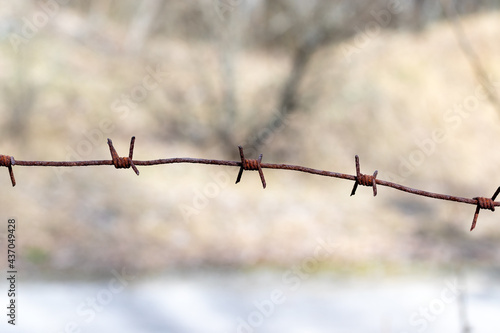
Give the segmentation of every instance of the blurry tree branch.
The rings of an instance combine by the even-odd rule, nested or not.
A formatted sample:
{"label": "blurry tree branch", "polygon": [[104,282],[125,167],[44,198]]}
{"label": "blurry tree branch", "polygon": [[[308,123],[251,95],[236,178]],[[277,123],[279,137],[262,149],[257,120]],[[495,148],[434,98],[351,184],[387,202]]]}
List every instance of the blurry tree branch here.
{"label": "blurry tree branch", "polygon": [[[282,116],[287,116],[295,112],[300,108],[299,101],[300,97],[299,88],[307,70],[308,65],[316,52],[323,47],[339,42],[354,35],[356,31],[354,28],[356,21],[365,21],[372,6],[361,6],[354,4],[347,4],[341,0],[335,1],[319,1],[313,8],[311,13],[298,22],[298,35],[294,38],[298,40],[295,47],[292,51],[291,64],[291,68],[289,73],[278,96],[277,108]],[[249,142],[249,146],[255,151],[260,150],[263,141],[255,137]],[[271,128],[275,118],[273,114],[262,124],[258,124],[257,127]],[[333,20],[331,16],[337,16],[341,20]],[[250,133],[254,133],[258,128],[250,129]],[[294,17],[300,17],[300,13],[294,13]],[[346,10],[345,6],[350,7],[351,10]]]}
{"label": "blurry tree branch", "polygon": [[[162,34],[175,40],[204,42],[211,41],[219,58],[221,86],[218,85],[210,68],[204,65],[205,57],[193,54],[193,64],[200,64],[197,73],[200,79],[200,92],[209,117],[201,117],[194,113],[186,114],[183,119],[172,120],[172,114],[157,115],[169,128],[171,133],[181,133],[183,137],[194,137],[199,142],[208,144],[206,135],[215,134],[219,143],[229,150],[233,141],[245,142],[257,151],[264,142],[252,135],[258,128],[271,128],[276,115],[257,110],[257,120],[248,125],[241,116],[238,103],[238,69],[237,62],[240,49],[245,48],[278,50],[287,54],[290,68],[275,96],[275,108],[283,116],[304,111],[305,99],[311,100],[325,91],[306,87],[303,83],[315,55],[323,48],[343,42],[361,32],[370,24],[376,21],[374,14],[384,12],[395,3],[401,5],[403,9],[400,14],[390,16],[388,22],[381,25],[381,29],[392,29],[422,27],[428,23],[445,17],[439,2],[424,0],[318,0],[309,2],[284,0],[262,1],[230,1],[166,2],[159,0],[123,1],[123,9],[118,13],[112,0],[94,1],[87,6],[75,3],[67,5],[80,10],[90,11],[91,25],[100,20],[99,12],[105,12],[109,19],[114,19],[125,31],[125,49],[139,56],[147,39],[156,34]],[[485,70],[464,34],[459,21],[455,20],[456,31],[461,47],[466,54],[480,82],[486,87],[484,83],[487,78]],[[470,13],[499,7],[500,0],[456,0],[461,13]],[[180,100],[191,111],[190,92],[180,89],[169,92],[168,98]],[[500,112],[498,97],[487,89],[489,99]],[[223,3],[225,12],[221,16],[217,11]],[[249,133],[246,138],[237,136],[245,131]],[[200,128],[214,129],[204,131]],[[244,125],[244,130],[237,128]]]}
{"label": "blurry tree branch", "polygon": [[491,104],[497,111],[500,116],[500,102],[496,93],[491,84],[490,78],[488,77],[488,73],[483,64],[479,56],[474,49],[464,30],[459,14],[456,1],[450,0],[440,0],[440,4],[442,5],[444,13],[451,24],[459,45],[471,67],[479,83],[484,89]]}
{"label": "blurry tree branch", "polygon": [[[220,140],[227,148],[229,150],[234,139],[233,134],[235,120],[238,112],[237,108],[236,91],[237,91],[235,73],[235,54],[236,50],[234,34],[230,29],[226,29],[221,40],[221,47],[219,53],[219,59],[221,68],[222,84],[222,113],[215,116],[221,119],[218,125],[217,132]],[[234,20],[230,20],[229,24],[234,26]]]}

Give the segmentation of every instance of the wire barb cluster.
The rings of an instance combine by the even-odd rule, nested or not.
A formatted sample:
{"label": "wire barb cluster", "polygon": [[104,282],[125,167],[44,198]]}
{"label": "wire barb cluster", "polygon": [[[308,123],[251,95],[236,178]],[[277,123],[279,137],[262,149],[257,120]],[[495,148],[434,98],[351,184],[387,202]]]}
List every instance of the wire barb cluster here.
{"label": "wire barb cluster", "polygon": [[4,166],[8,168],[10,177],[11,179],[12,186],[14,186],[17,184],[16,183],[13,171],[12,166],[15,165],[15,160],[12,156],[4,155],[0,155],[0,166]]}
{"label": "wire barb cluster", "polygon": [[264,190],[266,187],[266,183],[264,175],[262,170],[261,163],[263,155],[261,153],[258,159],[245,159],[244,154],[242,146],[238,146],[241,160],[241,166],[237,177],[236,184],[240,182],[242,176],[243,170],[257,170],[259,173]]}
{"label": "wire barb cluster", "polygon": [[352,190],[350,195],[353,196],[355,193],[357,189],[358,185],[369,186],[373,187],[373,196],[377,196],[376,177],[378,173],[376,169],[372,176],[363,174],[360,171],[360,166],[359,159],[358,155],[355,155],[356,175],[356,179]]}
{"label": "wire barb cluster", "polygon": [[476,197],[472,199],[478,200],[477,201],[477,205],[472,224],[470,231],[471,231],[475,228],[477,221],[478,216],[481,209],[487,209],[493,211],[495,211],[495,200],[498,195],[500,192],[500,188],[499,186],[490,200],[490,198],[480,197]]}
{"label": "wire barb cluster", "polygon": [[376,171],[371,175],[365,175],[360,172],[359,156],[355,155],[356,175],[352,175],[341,173],[310,168],[302,166],[284,164],[262,163],[262,153],[258,159],[249,159],[245,158],[243,148],[238,145],[241,162],[233,161],[190,158],[171,158],[141,161],[139,160],[133,160],[133,153],[135,141],[135,136],[130,139],[129,157],[120,157],[116,151],[110,138],[108,144],[111,156],[111,160],[65,161],[29,161],[15,160],[12,156],[6,155],[0,155],[0,166],[7,167],[10,175],[12,186],[16,185],[13,170],[13,166],[40,166],[65,167],[111,165],[118,169],[124,168],[125,169],[132,168],[138,176],[139,172],[136,166],[147,166],[180,163],[190,163],[239,167],[236,183],[240,182],[244,170],[252,171],[258,171],[260,176],[263,188],[266,188],[266,182],[263,171],[264,168],[286,170],[290,170],[322,176],[349,180],[355,182],[350,196],[355,195],[358,185],[373,187],[373,196],[377,196],[377,185],[389,187],[412,194],[437,199],[458,202],[475,205],[476,209],[471,227],[471,231],[475,228],[480,210],[483,209],[494,211],[496,206],[500,206],[500,202],[494,201],[500,192],[500,186],[491,198],[481,197],[467,198],[430,192],[412,188],[388,181],[377,179],[378,171]]}
{"label": "wire barb cluster", "polygon": [[128,168],[132,167],[132,168],[138,176],[139,175],[139,171],[132,160],[135,141],[135,137],[134,135],[131,139],[130,147],[129,152],[129,156],[127,157],[119,157],[119,156],[114,147],[111,139],[108,138],[107,144],[108,143],[112,159],[112,162],[116,169],[117,168]]}

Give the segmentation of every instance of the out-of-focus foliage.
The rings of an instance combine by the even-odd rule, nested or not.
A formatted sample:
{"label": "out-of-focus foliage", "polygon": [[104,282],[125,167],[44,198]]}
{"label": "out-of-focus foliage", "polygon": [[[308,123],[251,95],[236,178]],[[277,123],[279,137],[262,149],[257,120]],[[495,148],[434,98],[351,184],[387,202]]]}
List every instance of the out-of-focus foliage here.
{"label": "out-of-focus foliage", "polygon": [[[129,1],[73,1],[49,8],[32,1],[17,1],[5,6],[1,22],[0,93],[0,152],[24,160],[109,159],[106,137],[111,137],[119,153],[126,155],[130,135],[136,135],[135,159],[183,156],[238,159],[237,145],[242,143],[250,154],[264,153],[264,161],[293,163],[330,170],[354,173],[354,154],[361,155],[363,171],[378,169],[380,179],[394,179],[410,186],[471,197],[493,193],[495,185],[485,175],[496,174],[500,154],[479,149],[500,138],[498,115],[483,95],[438,2],[430,1]],[[114,263],[154,270],[171,265],[245,265],[292,262],[308,254],[317,237],[331,237],[341,250],[332,257],[332,262],[368,262],[375,257],[399,263],[414,260],[446,262],[449,258],[493,260],[496,250],[485,251],[484,244],[497,242],[498,233],[485,213],[472,238],[467,232],[473,208],[411,198],[384,188],[375,200],[367,194],[349,198],[350,183],[279,172],[267,172],[268,187],[263,193],[254,174],[245,175],[243,184],[233,185],[237,171],[203,166],[141,167],[141,176],[104,167],[65,170],[14,167],[19,185],[11,190],[6,171],[0,178],[5,189],[0,194],[1,211],[13,210],[23,228],[23,247],[28,269],[97,270]],[[494,90],[500,80],[497,1],[463,1],[457,7],[467,32],[488,71]],[[203,195],[212,182],[219,185],[217,195]],[[437,129],[446,132],[446,139],[434,140]],[[196,214],[186,214],[186,207],[194,207]]]}

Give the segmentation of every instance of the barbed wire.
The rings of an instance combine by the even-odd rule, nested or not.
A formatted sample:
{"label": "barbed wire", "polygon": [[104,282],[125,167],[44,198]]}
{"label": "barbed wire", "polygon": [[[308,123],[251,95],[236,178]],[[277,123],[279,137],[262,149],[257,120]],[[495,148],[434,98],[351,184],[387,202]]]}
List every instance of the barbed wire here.
{"label": "barbed wire", "polygon": [[262,153],[258,159],[245,159],[243,148],[238,145],[241,161],[192,158],[172,158],[149,160],[133,160],[133,154],[135,142],[135,137],[131,138],[128,157],[120,157],[114,148],[111,138],[107,141],[110,150],[111,160],[64,161],[29,161],[17,160],[11,155],[0,155],[0,165],[8,168],[12,185],[16,185],[13,169],[13,166],[60,167],[67,167],[112,165],[118,169],[125,169],[132,168],[136,174],[141,174],[136,166],[147,166],[180,163],[191,163],[239,167],[236,183],[240,182],[244,171],[258,171],[264,189],[267,187],[263,169],[269,169],[290,170],[322,176],[344,179],[355,182],[350,195],[355,195],[358,185],[373,187],[373,196],[377,196],[377,185],[389,187],[412,194],[437,199],[475,205],[476,209],[470,231],[475,228],[480,210],[485,209],[495,211],[495,206],[500,206],[500,202],[494,201],[500,192],[499,186],[491,198],[483,197],[468,198],[431,192],[412,188],[393,182],[377,179],[378,170],[371,175],[361,173],[358,154],[355,158],[356,175],[353,175],[330,171],[320,170],[302,166],[286,164],[262,163]]}

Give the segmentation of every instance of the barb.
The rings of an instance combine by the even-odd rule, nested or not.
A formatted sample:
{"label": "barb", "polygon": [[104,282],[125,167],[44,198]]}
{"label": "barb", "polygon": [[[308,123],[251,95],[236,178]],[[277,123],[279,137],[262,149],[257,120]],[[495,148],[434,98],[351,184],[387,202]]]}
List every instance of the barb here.
{"label": "barb", "polygon": [[359,157],[355,155],[356,171],[356,175],[352,175],[330,171],[320,170],[307,167],[287,164],[262,163],[262,154],[255,160],[245,158],[242,146],[238,146],[240,154],[241,162],[235,161],[208,159],[188,158],[171,158],[151,160],[133,160],[133,153],[135,141],[135,137],[132,137],[128,157],[120,157],[113,146],[111,139],[107,139],[112,159],[108,160],[66,161],[31,161],[15,160],[12,156],[4,155],[0,155],[0,166],[4,166],[8,168],[13,187],[16,183],[13,172],[13,166],[33,166],[38,167],[42,166],[57,167],[95,166],[104,165],[112,165],[116,168],[132,168],[138,176],[139,172],[136,166],[148,166],[181,163],[188,163],[240,167],[236,182],[240,182],[244,170],[255,170],[259,172],[263,188],[266,188],[266,183],[262,169],[266,168],[270,169],[289,170],[323,176],[355,181],[351,194],[351,196],[355,194],[358,185],[369,186],[373,187],[373,195],[377,196],[377,185],[389,187],[412,194],[442,200],[451,201],[474,205],[476,208],[472,224],[471,231],[475,228],[480,209],[488,209],[495,212],[495,206],[500,206],[500,202],[495,201],[496,197],[500,194],[500,186],[491,198],[480,197],[468,198],[430,192],[412,188],[395,183],[376,178],[379,171],[375,171],[372,176],[363,174],[360,171]]}
{"label": "barb", "polygon": [[241,160],[241,166],[237,177],[236,184],[240,182],[243,171],[244,170],[257,170],[259,173],[264,190],[266,187],[266,183],[262,169],[261,164],[262,159],[263,155],[261,153],[258,159],[245,159],[244,154],[242,146],[238,146]]}
{"label": "barb", "polygon": [[359,159],[358,155],[355,155],[356,173],[356,179],[352,190],[350,195],[353,196],[355,193],[359,184],[365,186],[372,186],[373,188],[373,195],[375,196],[377,195],[376,178],[378,171],[376,170],[373,175],[374,176],[366,175],[365,175],[360,172],[360,168]]}
{"label": "barb", "polygon": [[4,166],[8,168],[11,180],[11,181],[13,188],[16,184],[16,183],[12,167],[16,162],[12,156],[4,155],[0,155],[0,166]]}
{"label": "barb", "polygon": [[491,199],[489,198],[479,197],[473,198],[477,200],[477,205],[472,224],[470,231],[471,231],[475,228],[480,210],[481,209],[488,209],[492,211],[495,211],[495,202],[494,202],[496,198],[500,192],[500,187],[498,187]]}
{"label": "barb", "polygon": [[138,176],[139,175],[139,171],[135,165],[132,159],[133,155],[133,151],[135,142],[135,137],[134,135],[131,139],[130,147],[129,152],[129,157],[119,157],[113,145],[112,140],[108,138],[108,143],[110,150],[113,165],[118,169],[119,168],[128,168],[132,167],[132,168]]}

